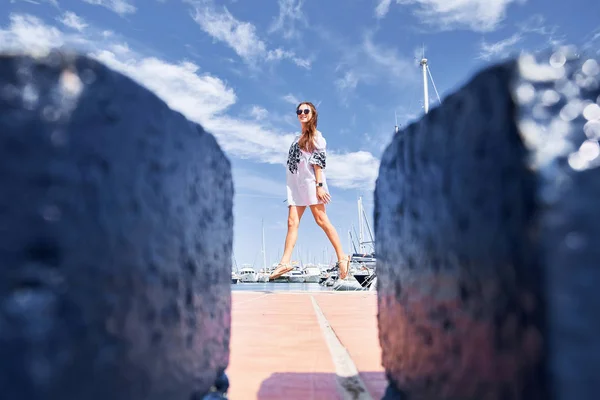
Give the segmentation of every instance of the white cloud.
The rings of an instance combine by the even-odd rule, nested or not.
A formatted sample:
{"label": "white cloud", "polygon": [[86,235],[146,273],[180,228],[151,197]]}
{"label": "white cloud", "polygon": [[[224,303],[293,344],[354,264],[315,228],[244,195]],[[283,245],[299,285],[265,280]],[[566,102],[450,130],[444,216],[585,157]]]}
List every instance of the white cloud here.
{"label": "white cloud", "polygon": [[[154,92],[172,108],[180,112],[191,120],[197,122],[214,135],[227,155],[262,163],[284,164],[289,147],[294,137],[294,133],[283,133],[271,127],[263,120],[252,120],[226,114],[237,99],[233,90],[217,77],[201,72],[198,66],[189,62],[173,63],[153,57],[147,57],[130,49],[127,43],[119,40],[117,34],[86,29],[85,34],[78,32],[66,33],[56,27],[45,24],[34,16],[13,14],[8,27],[0,27],[0,50],[33,51],[40,53],[46,52],[51,48],[66,45],[80,49],[114,69],[128,76]],[[357,188],[373,184],[377,173],[378,160],[368,152],[340,153],[329,151],[328,178],[333,186],[344,188]],[[257,107],[256,112],[261,113],[261,109]]]}
{"label": "white cloud", "polygon": [[391,3],[392,0],[379,0],[375,10],[375,13],[378,18],[382,18],[388,13]]}
{"label": "white cloud", "polygon": [[359,79],[356,72],[352,70],[344,72],[343,77],[336,79],[335,83],[339,90],[344,92],[347,91],[351,91],[355,90],[358,84]]}
{"label": "white cloud", "polygon": [[395,80],[401,79],[407,75],[407,70],[414,65],[413,60],[398,55],[395,48],[385,48],[374,43],[370,35],[366,35],[363,44],[363,49],[368,58],[379,67],[384,70]]}
{"label": "white cloud", "polygon": [[[563,43],[565,37],[558,34],[559,30],[558,26],[548,26],[543,16],[538,14],[533,15],[523,22],[515,24],[517,31],[510,36],[493,42],[489,42],[484,39],[481,43],[478,58],[488,61],[497,58],[504,58],[514,53],[518,53],[525,49],[532,51],[544,50],[549,47],[554,47]],[[543,43],[539,43],[539,40],[535,40],[536,49],[525,46],[533,35],[543,39]]]}
{"label": "white cloud", "polygon": [[38,18],[28,15],[16,15],[12,14],[10,17],[10,25],[8,30],[0,30],[0,47],[5,50],[18,51],[25,48],[30,52],[37,54],[42,54],[47,52],[50,47],[61,47],[64,43],[63,36],[60,30],[56,28],[42,24]]}
{"label": "white cloud", "polygon": [[311,61],[308,59],[304,59],[296,57],[294,52],[284,50],[280,48],[276,48],[278,49],[268,51],[266,55],[266,61],[276,61],[285,59],[289,59],[293,61],[296,65],[302,68],[309,69],[311,68]]}
{"label": "white cloud", "polygon": [[257,105],[253,105],[249,112],[252,117],[257,120],[263,120],[267,118],[269,113],[266,109],[262,107]]}
{"label": "white cloud", "polygon": [[374,42],[371,33],[366,33],[360,46],[351,46],[344,44],[338,46],[343,52],[343,58],[335,70],[342,75],[334,82],[344,97],[344,101],[348,101],[348,96],[357,89],[359,84],[375,84],[382,83],[398,87],[418,81],[418,70],[413,59],[399,54],[395,48],[381,46]]}
{"label": "white cloud", "polygon": [[329,151],[328,156],[327,176],[328,184],[339,187],[357,189],[370,190],[374,189],[374,184],[378,174],[379,160],[370,153],[365,151],[341,154]]}
{"label": "white cloud", "polygon": [[594,55],[600,55],[600,27],[598,27],[585,37],[584,40],[585,41],[582,47],[583,50]]}
{"label": "white cloud", "polygon": [[172,108],[197,121],[204,121],[209,120],[223,112],[237,100],[233,90],[227,87],[223,81],[209,75],[198,75],[198,66],[189,62],[174,64],[152,57],[142,57],[127,50],[127,46],[115,45],[109,49],[92,52],[91,55],[112,68],[129,76],[158,95]]}
{"label": "white cloud", "polygon": [[523,35],[532,34],[536,34],[546,39],[546,42],[540,48],[544,49],[548,47],[554,47],[564,43],[565,39],[564,35],[559,34],[559,27],[555,25],[548,26],[545,19],[542,15],[537,14],[532,16],[522,23],[517,25],[518,29]]}
{"label": "white cloud", "polygon": [[105,7],[109,9],[122,16],[129,13],[133,13],[136,11],[136,7],[131,4],[129,0],[82,0],[85,2],[93,5],[97,5]]}
{"label": "white cloud", "polygon": [[[402,5],[415,5],[418,7],[416,13],[425,23],[441,30],[445,30],[459,28],[467,28],[476,31],[493,31],[504,18],[508,7],[511,3],[522,2],[522,0],[395,0],[396,3]],[[380,0],[376,6],[375,13],[378,18],[383,18],[389,10],[392,0]]]}
{"label": "white cloud", "polygon": [[278,61],[284,59],[288,59],[300,67],[310,69],[312,61],[298,57],[293,51],[285,50],[280,48],[272,49],[268,49],[266,43],[259,37],[256,27],[251,23],[238,20],[232,15],[225,6],[220,12],[212,5],[212,2],[197,2],[192,2],[195,6],[192,16],[194,20],[200,27],[204,31],[216,40],[223,42],[231,48],[248,64],[253,66],[262,61]]}
{"label": "white cloud", "polygon": [[272,24],[269,30],[269,33],[282,32],[285,39],[289,39],[297,36],[299,32],[295,23],[299,22],[306,26],[306,20],[302,10],[304,0],[278,0],[279,8],[279,15]]}
{"label": "white cloud", "polygon": [[589,39],[584,45],[584,49],[590,48],[594,46],[596,46],[596,54],[600,54],[600,46],[598,46],[598,43],[600,43],[600,28],[597,28],[595,31],[590,34],[590,38]]}
{"label": "white cloud", "polygon": [[10,3],[13,4],[19,1],[38,5],[44,2],[47,3],[48,3],[58,8],[58,4],[57,0],[14,0],[10,0]]}
{"label": "white cloud", "polygon": [[88,26],[83,19],[73,12],[67,11],[61,17],[57,19],[66,26],[67,26],[81,32]]}
{"label": "white cloud", "polygon": [[197,7],[193,16],[194,20],[198,23],[203,30],[214,38],[227,44],[242,58],[249,61],[254,61],[266,53],[266,46],[264,42],[260,40],[256,32],[256,28],[252,23],[238,21],[225,7],[223,12],[218,12],[212,9],[212,7],[207,6],[205,7]]}
{"label": "white cloud", "polygon": [[502,58],[507,57],[510,53],[513,46],[521,41],[523,37],[521,33],[516,33],[511,36],[507,38],[493,43],[489,43],[484,40],[481,44],[479,58],[487,61],[493,58],[498,57]]}
{"label": "white cloud", "polygon": [[300,101],[297,97],[292,94],[288,94],[284,96],[283,95],[283,100],[295,106],[299,104],[300,102]]}
{"label": "white cloud", "polygon": [[530,17],[524,22],[517,25],[520,31],[524,33],[537,33],[541,35],[545,35],[549,36],[555,34],[558,28],[557,26],[549,27],[545,25],[545,18],[541,15],[537,14]]}

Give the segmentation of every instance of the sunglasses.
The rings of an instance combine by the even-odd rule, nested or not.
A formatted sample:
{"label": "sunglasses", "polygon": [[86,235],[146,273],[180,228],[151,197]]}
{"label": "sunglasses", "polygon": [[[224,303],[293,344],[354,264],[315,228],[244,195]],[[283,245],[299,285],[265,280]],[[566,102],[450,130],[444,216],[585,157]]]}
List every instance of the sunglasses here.
{"label": "sunglasses", "polygon": [[307,108],[308,109],[305,109],[301,110],[299,108],[296,112],[297,115],[301,115],[303,111],[305,115],[306,114],[309,114],[311,110]]}

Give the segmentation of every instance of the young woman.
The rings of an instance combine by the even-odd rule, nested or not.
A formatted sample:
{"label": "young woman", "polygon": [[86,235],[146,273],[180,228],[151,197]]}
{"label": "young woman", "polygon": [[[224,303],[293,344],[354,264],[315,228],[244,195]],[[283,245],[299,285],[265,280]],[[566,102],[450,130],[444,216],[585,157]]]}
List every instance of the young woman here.
{"label": "young woman", "polygon": [[278,266],[270,277],[271,281],[292,270],[290,263],[293,249],[297,239],[299,224],[306,207],[310,207],[316,222],[324,231],[334,248],[338,259],[336,266],[340,270],[339,275],[340,279],[344,279],[347,275],[350,261],[350,257],[345,256],[337,233],[326,213],[325,206],[331,199],[328,189],[324,171],[326,164],[326,142],[321,132],[317,130],[318,114],[314,105],[309,102],[304,102],[297,105],[296,113],[301,126],[301,134],[297,135],[289,150],[288,154],[286,175],[287,179],[287,201],[289,210],[288,219],[288,228],[283,255]]}

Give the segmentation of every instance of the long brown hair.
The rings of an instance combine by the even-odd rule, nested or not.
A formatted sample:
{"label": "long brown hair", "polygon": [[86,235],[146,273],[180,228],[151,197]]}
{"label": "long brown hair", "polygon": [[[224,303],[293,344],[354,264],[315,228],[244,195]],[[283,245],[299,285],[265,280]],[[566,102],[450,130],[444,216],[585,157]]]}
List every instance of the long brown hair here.
{"label": "long brown hair", "polygon": [[314,151],[315,147],[315,140],[317,132],[318,114],[315,106],[310,102],[303,102],[297,105],[297,110],[303,105],[308,105],[311,110],[312,114],[312,118],[306,123],[303,129],[302,134],[298,142],[300,148],[308,152]]}

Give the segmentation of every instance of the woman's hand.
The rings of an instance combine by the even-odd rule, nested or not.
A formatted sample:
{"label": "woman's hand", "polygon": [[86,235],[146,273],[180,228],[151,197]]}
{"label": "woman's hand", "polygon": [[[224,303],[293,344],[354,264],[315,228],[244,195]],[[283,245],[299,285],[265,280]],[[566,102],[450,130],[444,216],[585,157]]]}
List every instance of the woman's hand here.
{"label": "woman's hand", "polygon": [[331,197],[330,194],[325,191],[324,188],[319,186],[319,187],[316,188],[316,193],[317,199],[321,201],[326,204],[330,202],[331,201]]}

